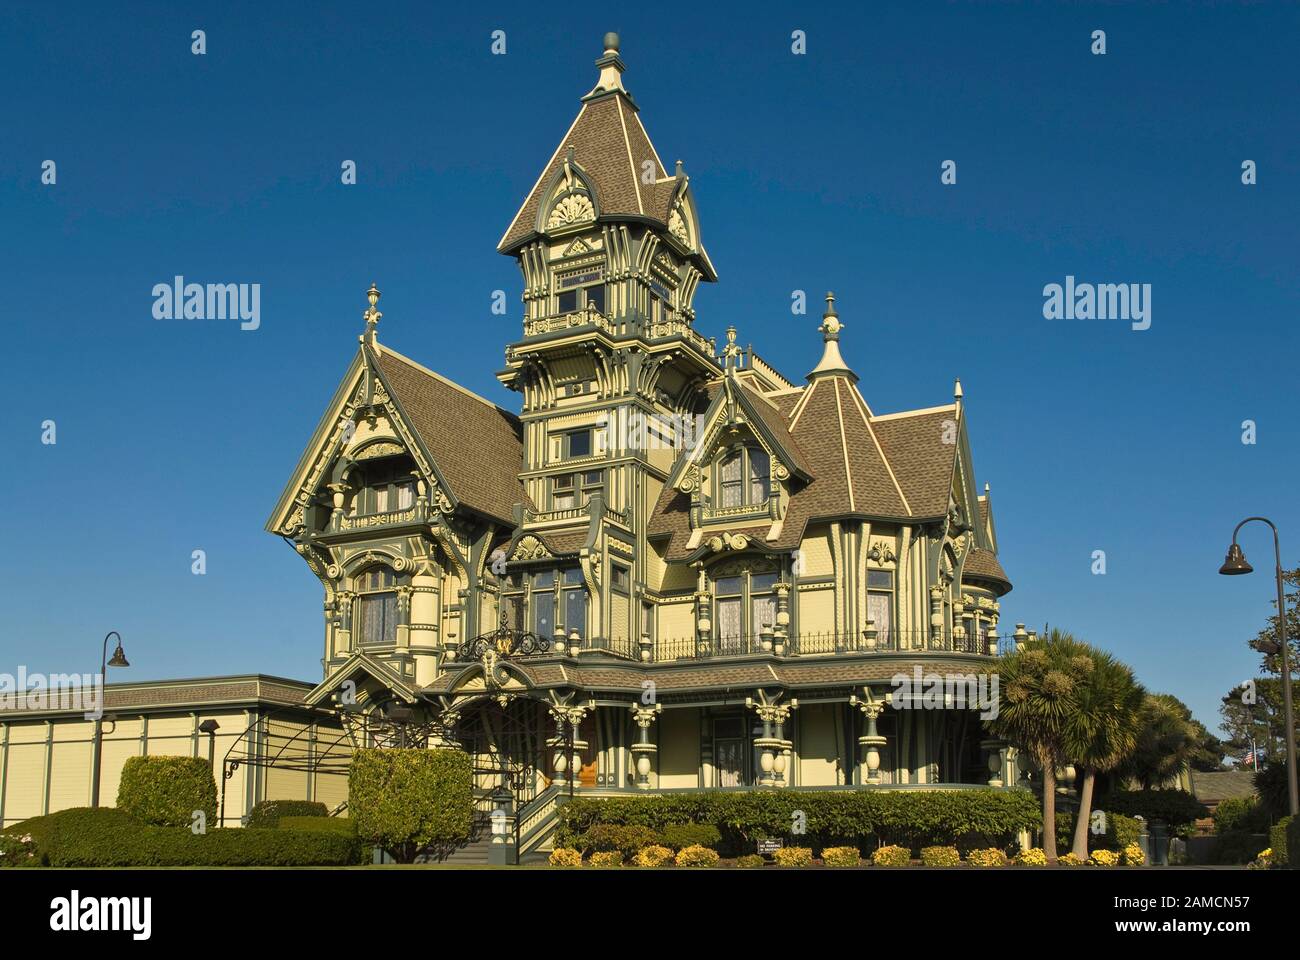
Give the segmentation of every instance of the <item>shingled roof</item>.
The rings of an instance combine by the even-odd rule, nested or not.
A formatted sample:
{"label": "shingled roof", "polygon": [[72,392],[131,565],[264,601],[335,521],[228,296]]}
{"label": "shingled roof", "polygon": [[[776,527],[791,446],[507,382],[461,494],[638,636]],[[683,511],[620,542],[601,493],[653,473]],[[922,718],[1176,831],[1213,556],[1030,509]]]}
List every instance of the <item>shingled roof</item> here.
{"label": "shingled roof", "polygon": [[513,525],[513,507],[516,502],[532,506],[518,475],[523,459],[520,422],[516,416],[385,346],[377,358],[378,367],[396,400],[425,445],[447,483],[454,498],[471,509]]}

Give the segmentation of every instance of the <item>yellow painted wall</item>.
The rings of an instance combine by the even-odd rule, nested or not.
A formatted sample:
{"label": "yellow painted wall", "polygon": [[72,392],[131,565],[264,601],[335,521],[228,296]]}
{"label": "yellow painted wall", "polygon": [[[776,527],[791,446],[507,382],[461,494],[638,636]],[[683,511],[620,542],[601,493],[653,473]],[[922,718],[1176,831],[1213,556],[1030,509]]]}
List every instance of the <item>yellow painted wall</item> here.
{"label": "yellow painted wall", "polygon": [[843,736],[840,711],[841,704],[802,704],[798,711],[798,755],[799,759],[798,782],[799,786],[823,786],[844,784],[845,778],[839,763],[843,748]]}

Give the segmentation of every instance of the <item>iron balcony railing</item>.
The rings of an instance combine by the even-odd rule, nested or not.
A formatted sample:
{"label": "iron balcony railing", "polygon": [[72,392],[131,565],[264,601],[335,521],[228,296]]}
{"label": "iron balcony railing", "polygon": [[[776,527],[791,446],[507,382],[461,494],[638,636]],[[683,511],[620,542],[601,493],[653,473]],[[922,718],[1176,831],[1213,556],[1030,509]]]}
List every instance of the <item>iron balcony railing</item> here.
{"label": "iron balcony railing", "polygon": [[624,659],[643,662],[673,662],[687,660],[707,660],[768,654],[787,657],[802,657],[907,652],[925,653],[948,652],[991,656],[1001,652],[1014,642],[1011,637],[992,638],[969,633],[933,633],[925,631],[876,630],[874,636],[863,633],[817,632],[794,635],[782,639],[770,633],[713,637],[704,642],[698,637],[643,639],[623,638],[589,638],[570,644],[572,653],[577,654],[584,650],[596,651]]}

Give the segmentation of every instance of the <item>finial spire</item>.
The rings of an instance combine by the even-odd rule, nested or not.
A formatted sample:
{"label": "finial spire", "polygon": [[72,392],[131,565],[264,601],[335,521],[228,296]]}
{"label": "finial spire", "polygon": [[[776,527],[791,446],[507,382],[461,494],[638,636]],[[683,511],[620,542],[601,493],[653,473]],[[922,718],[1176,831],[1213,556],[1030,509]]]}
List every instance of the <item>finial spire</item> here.
{"label": "finial spire", "polygon": [[380,298],[381,293],[373,281],[367,292],[369,307],[363,314],[366,325],[362,340],[374,347],[377,343],[377,325],[383,314],[377,309],[377,304]]}
{"label": "finial spire", "polygon": [[954,393],[954,401],[959,407],[963,398],[963,391],[960,379],[959,378],[955,380]]}
{"label": "finial spire", "polygon": [[828,292],[826,296],[827,308],[823,315],[823,322],[818,328],[823,335],[824,347],[823,355],[819,363],[809,375],[810,377],[825,372],[845,373],[853,376],[840,354],[838,344],[840,333],[844,325],[839,319],[835,306],[835,298],[833,292]]}
{"label": "finial spire", "polygon": [[625,66],[619,55],[620,39],[616,32],[611,31],[605,34],[603,41],[604,54],[595,62],[601,71],[596,87],[589,95],[617,90],[626,93],[620,78]]}

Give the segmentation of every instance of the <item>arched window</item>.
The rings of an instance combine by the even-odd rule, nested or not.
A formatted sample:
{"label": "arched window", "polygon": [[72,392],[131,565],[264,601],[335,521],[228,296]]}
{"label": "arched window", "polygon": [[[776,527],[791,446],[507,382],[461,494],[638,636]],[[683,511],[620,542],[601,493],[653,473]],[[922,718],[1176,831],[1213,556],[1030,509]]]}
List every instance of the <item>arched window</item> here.
{"label": "arched window", "polygon": [[722,455],[717,464],[717,503],[722,509],[749,505],[760,506],[767,502],[770,495],[770,456],[758,446],[747,446],[734,449]]}
{"label": "arched window", "polygon": [[358,598],[357,629],[361,645],[395,644],[398,621],[398,605],[395,578],[392,570],[386,567],[375,567],[364,572],[355,579]]}

